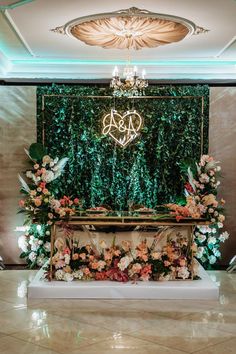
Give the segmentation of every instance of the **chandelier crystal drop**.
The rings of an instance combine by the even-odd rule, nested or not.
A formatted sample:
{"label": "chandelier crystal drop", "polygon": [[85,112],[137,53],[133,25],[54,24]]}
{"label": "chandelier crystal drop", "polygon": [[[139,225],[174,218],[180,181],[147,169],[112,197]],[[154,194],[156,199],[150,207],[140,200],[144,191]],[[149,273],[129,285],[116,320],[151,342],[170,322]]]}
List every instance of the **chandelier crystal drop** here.
{"label": "chandelier crystal drop", "polygon": [[146,73],[144,68],[142,71],[142,75],[141,79],[138,75],[138,71],[136,66],[132,67],[130,66],[126,66],[123,71],[124,81],[122,81],[119,75],[119,71],[117,65],[114,69],[113,73],[113,77],[110,83],[110,86],[113,90],[113,96],[120,97],[125,97],[140,96],[145,95],[145,88],[148,87],[148,82],[145,78]]}

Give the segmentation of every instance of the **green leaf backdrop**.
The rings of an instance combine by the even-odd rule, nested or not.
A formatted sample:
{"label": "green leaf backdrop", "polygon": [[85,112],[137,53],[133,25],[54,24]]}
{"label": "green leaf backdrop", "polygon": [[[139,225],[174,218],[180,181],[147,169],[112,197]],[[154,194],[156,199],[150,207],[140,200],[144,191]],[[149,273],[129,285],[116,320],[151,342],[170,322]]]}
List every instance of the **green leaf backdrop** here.
{"label": "green leaf backdrop", "polygon": [[[83,198],[85,207],[95,206],[106,204],[117,210],[126,210],[131,202],[151,207],[167,202],[175,201],[182,193],[182,183],[179,165],[180,161],[188,157],[192,157],[198,160],[201,154],[201,135],[203,139],[202,152],[206,153],[208,149],[208,126],[209,122],[208,109],[209,90],[207,85],[183,86],[150,86],[146,91],[146,97],[132,99],[111,97],[109,88],[92,85],[88,86],[78,85],[39,86],[37,90],[38,128],[38,142],[44,142],[50,155],[59,157],[68,156],[69,160],[65,173],[55,187],[56,196],[68,195]],[[124,149],[116,145],[112,139],[101,134],[103,116],[115,107],[120,113],[134,108],[144,117],[144,123],[140,137]]]}

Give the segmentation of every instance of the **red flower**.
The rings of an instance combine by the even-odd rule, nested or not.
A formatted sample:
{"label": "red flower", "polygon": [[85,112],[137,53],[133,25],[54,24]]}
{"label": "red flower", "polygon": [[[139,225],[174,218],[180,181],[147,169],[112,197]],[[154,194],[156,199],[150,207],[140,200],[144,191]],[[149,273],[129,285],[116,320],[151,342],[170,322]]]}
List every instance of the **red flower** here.
{"label": "red flower", "polygon": [[47,182],[41,182],[39,185],[40,188],[45,189],[46,183]]}
{"label": "red flower", "polygon": [[119,269],[120,268],[113,268],[106,272],[106,273],[109,279],[114,281],[123,282],[128,282],[129,278],[127,274]]}
{"label": "red flower", "polygon": [[194,193],[194,189],[193,188],[189,182],[187,182],[187,184],[186,182],[184,186],[186,190],[190,193]]}
{"label": "red flower", "polygon": [[107,278],[107,272],[105,271],[101,272],[96,272],[95,277],[96,280],[106,280]]}
{"label": "red flower", "polygon": [[176,221],[178,222],[183,219],[184,219],[184,217],[180,215],[176,215]]}
{"label": "red flower", "polygon": [[70,255],[71,252],[69,248],[67,246],[63,251],[64,256],[66,254]]}

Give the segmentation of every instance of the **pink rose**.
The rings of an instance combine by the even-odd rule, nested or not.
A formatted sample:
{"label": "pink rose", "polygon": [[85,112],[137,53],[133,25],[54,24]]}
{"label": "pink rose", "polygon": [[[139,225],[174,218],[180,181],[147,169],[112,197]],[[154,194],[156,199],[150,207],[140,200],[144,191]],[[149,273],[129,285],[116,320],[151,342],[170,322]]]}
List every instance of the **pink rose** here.
{"label": "pink rose", "polygon": [[22,207],[26,206],[25,205],[25,202],[22,198],[19,202],[19,206]]}
{"label": "pink rose", "polygon": [[77,205],[78,205],[80,201],[78,200],[80,199],[76,198],[74,200],[74,204]]}

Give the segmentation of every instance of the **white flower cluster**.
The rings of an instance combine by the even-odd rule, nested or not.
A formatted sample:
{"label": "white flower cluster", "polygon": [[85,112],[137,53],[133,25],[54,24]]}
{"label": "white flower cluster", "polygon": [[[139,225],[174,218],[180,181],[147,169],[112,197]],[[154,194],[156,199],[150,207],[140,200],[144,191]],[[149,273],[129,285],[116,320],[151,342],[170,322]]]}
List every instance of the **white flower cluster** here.
{"label": "white flower cluster", "polygon": [[118,264],[119,269],[122,271],[124,271],[129,265],[133,260],[134,259],[130,256],[127,255],[121,258],[119,263]]}
{"label": "white flower cluster", "polygon": [[[25,235],[21,235],[18,239],[18,245],[21,250],[26,253],[29,260],[32,263],[36,261],[36,263],[39,267],[43,266],[48,259],[48,257],[43,254],[38,255],[39,248],[43,248],[49,253],[51,249],[51,244],[47,240],[44,244],[43,240],[39,239],[33,235],[30,235],[26,233]],[[50,231],[48,231],[49,233],[50,235]]]}
{"label": "white flower cluster", "polygon": [[43,243],[43,241],[35,237],[33,236],[35,235],[30,235],[29,240],[29,245],[31,246],[31,250],[33,251],[37,251],[39,248]]}
{"label": "white flower cluster", "polygon": [[73,272],[74,273],[68,273],[66,272],[62,269],[58,269],[55,273],[55,279],[61,281],[65,281],[70,282],[74,280],[72,279],[76,279],[80,280],[83,278],[83,274],[84,275],[82,270],[78,270]]}
{"label": "white flower cluster", "polygon": [[60,161],[58,158],[52,159],[49,155],[45,155],[42,160],[42,164],[41,165],[37,163],[34,166],[34,171],[30,170],[26,172],[26,177],[33,180],[33,182],[37,185],[41,182],[50,183],[61,175],[66,164],[68,160],[68,158],[62,158]]}
{"label": "white flower cluster", "polygon": [[182,279],[188,279],[190,274],[190,273],[187,267],[183,266],[184,267],[178,267],[177,272],[177,276]]}

